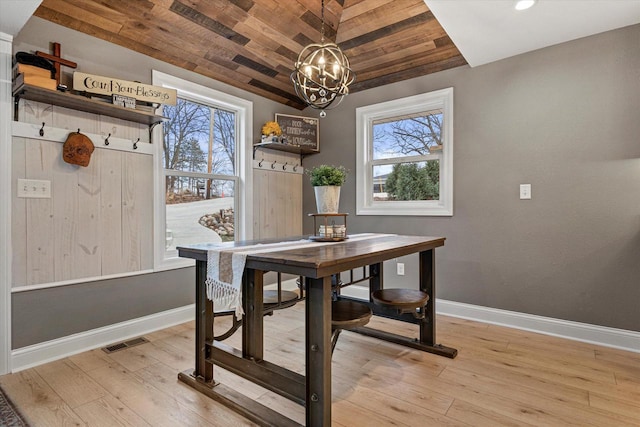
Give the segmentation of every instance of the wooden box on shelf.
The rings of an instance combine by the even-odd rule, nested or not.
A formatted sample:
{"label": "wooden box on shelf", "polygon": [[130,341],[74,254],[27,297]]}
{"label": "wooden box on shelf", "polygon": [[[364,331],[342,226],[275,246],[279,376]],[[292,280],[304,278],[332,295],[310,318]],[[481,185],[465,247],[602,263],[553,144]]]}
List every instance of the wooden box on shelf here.
{"label": "wooden box on shelf", "polygon": [[334,242],[341,241],[348,239],[346,223],[346,218],[349,213],[312,213],[308,215],[314,218],[314,234],[308,237],[311,240],[317,241]]}

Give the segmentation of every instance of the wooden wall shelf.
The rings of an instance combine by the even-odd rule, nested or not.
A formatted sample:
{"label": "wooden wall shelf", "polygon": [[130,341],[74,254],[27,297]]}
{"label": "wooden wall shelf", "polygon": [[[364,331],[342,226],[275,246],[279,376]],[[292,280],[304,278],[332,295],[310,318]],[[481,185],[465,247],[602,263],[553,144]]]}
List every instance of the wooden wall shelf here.
{"label": "wooden wall shelf", "polygon": [[126,108],[92,99],[79,95],[72,94],[68,92],[55,91],[25,84],[14,90],[13,94],[15,102],[14,120],[18,121],[18,104],[20,99],[24,99],[56,105],[81,111],[113,117],[124,120],[145,124],[151,126],[161,123],[165,118],[150,112]]}

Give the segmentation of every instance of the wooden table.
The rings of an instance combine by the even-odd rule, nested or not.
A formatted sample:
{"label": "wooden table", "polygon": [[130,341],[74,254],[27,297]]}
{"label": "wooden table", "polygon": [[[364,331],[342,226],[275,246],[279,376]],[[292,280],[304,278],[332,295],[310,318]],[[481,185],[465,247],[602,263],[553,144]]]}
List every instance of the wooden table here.
{"label": "wooden table", "polygon": [[[178,248],[179,256],[196,259],[196,344],[195,369],[178,374],[180,380],[210,397],[228,406],[261,425],[293,426],[297,423],[214,380],[214,364],[219,366],[305,406],[307,426],[331,426],[331,297],[332,275],[368,265],[371,290],[381,288],[383,261],[419,252],[420,288],[431,296],[426,311],[425,319],[419,320],[410,315],[395,315],[371,304],[375,314],[420,324],[419,340],[415,340],[367,328],[359,328],[358,332],[448,357],[455,357],[457,350],[436,344],[435,311],[435,248],[443,246],[445,239],[438,237],[392,235],[376,235],[374,239],[348,240],[339,243],[306,245],[302,248],[259,253],[247,256],[243,284],[242,303],[245,314],[242,332],[242,349],[238,350],[213,339],[213,303],[206,298],[205,280],[207,268],[207,251],[218,246],[205,244]],[[305,376],[263,360],[263,274],[268,271],[288,273],[305,277],[306,302],[305,307]],[[231,247],[243,246],[259,243],[273,243],[273,240],[237,242]],[[296,237],[277,241],[300,239]]]}

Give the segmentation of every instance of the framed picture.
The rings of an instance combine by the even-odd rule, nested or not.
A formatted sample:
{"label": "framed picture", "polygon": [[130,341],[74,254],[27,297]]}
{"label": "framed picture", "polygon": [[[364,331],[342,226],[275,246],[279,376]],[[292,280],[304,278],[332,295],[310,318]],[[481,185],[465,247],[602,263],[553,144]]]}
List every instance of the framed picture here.
{"label": "framed picture", "polygon": [[284,143],[288,145],[300,147],[306,150],[315,151],[319,151],[319,119],[315,118],[296,116],[275,113],[275,119],[282,131],[282,135],[285,139]]}

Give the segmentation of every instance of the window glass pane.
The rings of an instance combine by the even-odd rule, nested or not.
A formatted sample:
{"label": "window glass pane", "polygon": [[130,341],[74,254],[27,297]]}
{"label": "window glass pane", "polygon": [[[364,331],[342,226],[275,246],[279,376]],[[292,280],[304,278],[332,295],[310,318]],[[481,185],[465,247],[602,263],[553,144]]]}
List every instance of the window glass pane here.
{"label": "window glass pane", "polygon": [[164,157],[163,165],[165,169],[169,169],[199,172],[206,172],[208,144],[210,131],[210,111],[209,107],[182,99],[178,99],[176,106],[164,106],[163,115],[169,119],[163,123]]}
{"label": "window glass pane", "polygon": [[415,115],[403,116],[373,121],[373,160],[399,157],[431,154],[442,148],[442,129],[443,115],[441,109]]}
{"label": "window glass pane", "polygon": [[235,113],[218,109],[213,109],[214,139],[212,146],[211,170],[208,172],[216,174],[233,175],[235,171],[235,144],[236,132]]}
{"label": "window glass pane", "polygon": [[165,246],[167,250],[173,250],[178,246],[197,243],[224,241],[233,241],[235,228],[234,215],[234,200],[235,194],[233,181],[174,176],[166,176],[166,241]]}
{"label": "window glass pane", "polygon": [[392,165],[379,165],[373,167],[373,201],[407,201],[430,200],[439,200],[440,172],[440,164],[439,160],[430,160],[425,162],[399,163]]}

